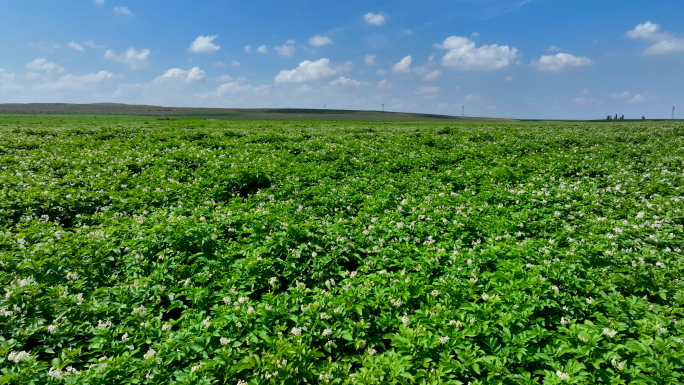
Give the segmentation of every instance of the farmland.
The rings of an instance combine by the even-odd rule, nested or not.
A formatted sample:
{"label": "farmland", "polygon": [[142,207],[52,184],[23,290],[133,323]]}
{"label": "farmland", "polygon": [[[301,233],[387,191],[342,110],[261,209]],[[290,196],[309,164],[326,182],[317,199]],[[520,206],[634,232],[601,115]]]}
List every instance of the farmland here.
{"label": "farmland", "polygon": [[566,123],[560,122],[458,122],[418,123],[226,121],[190,118],[113,117],[0,115],[0,384],[298,384],[680,384],[684,371],[684,260],[684,124],[663,122]]}

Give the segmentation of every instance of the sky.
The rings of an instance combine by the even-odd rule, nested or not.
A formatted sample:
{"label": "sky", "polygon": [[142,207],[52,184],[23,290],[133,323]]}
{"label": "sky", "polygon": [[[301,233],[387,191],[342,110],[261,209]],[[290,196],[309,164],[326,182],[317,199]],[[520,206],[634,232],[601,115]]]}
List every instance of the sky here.
{"label": "sky", "polygon": [[189,107],[262,108],[310,108],[382,110],[445,114],[475,116],[538,119],[598,119],[617,114],[630,118],[669,118],[674,105],[680,118],[684,115],[684,0],[594,0],[357,0],[335,1],[311,0],[261,0],[239,1],[199,0],[25,0],[0,2],[0,103],[95,103],[104,102]]}

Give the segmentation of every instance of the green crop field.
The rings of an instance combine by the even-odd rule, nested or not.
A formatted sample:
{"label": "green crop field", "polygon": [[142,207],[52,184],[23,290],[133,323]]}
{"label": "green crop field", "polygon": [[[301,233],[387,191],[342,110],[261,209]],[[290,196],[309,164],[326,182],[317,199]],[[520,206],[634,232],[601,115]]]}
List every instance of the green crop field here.
{"label": "green crop field", "polygon": [[0,384],[234,384],[681,384],[684,380],[684,260],[684,124],[675,122],[470,122],[410,123],[163,120],[148,117],[0,116]]}

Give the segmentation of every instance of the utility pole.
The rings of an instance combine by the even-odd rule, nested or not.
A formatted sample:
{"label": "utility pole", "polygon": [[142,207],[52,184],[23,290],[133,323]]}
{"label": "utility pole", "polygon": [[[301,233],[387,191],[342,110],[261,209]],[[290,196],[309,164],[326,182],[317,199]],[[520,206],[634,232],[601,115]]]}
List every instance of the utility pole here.
{"label": "utility pole", "polygon": [[382,104],[382,112],[384,112],[384,104]]}
{"label": "utility pole", "polygon": [[673,106],[672,109],[672,120],[674,120],[675,116],[675,106]]}
{"label": "utility pole", "polygon": [[465,107],[463,104],[462,109],[462,117],[465,117]]}
{"label": "utility pole", "polygon": [[326,105],[324,105],[324,111],[326,109]]}

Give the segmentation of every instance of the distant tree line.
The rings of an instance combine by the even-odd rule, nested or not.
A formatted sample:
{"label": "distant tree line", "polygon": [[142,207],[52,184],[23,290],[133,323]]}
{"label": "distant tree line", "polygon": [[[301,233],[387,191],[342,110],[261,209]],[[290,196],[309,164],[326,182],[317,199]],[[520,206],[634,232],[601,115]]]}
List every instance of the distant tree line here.
{"label": "distant tree line", "polygon": [[614,117],[608,114],[606,120],[624,120],[624,114],[620,116],[618,116],[617,113]]}

